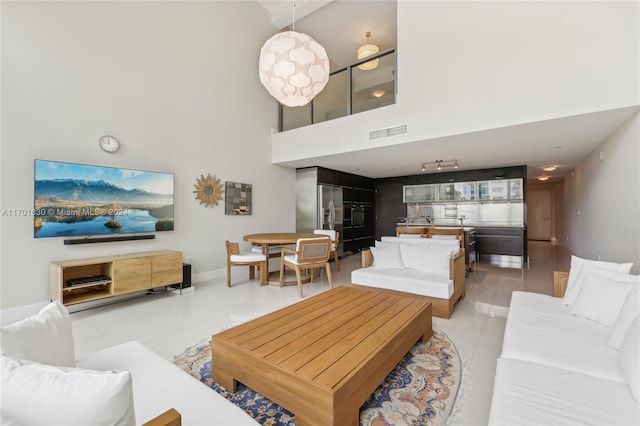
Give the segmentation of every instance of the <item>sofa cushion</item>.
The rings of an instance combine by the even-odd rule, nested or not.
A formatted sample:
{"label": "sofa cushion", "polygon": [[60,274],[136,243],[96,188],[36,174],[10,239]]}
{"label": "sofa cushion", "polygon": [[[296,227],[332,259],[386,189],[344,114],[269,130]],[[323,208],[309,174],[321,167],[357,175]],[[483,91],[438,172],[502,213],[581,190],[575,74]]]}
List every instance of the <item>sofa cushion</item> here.
{"label": "sofa cushion", "polygon": [[[515,359],[502,358],[498,360],[488,425],[587,425],[635,425],[640,424],[638,405],[633,399],[626,384],[582,374],[572,371]],[[582,356],[583,352],[575,352],[575,358]]]}
{"label": "sofa cushion", "polygon": [[559,298],[541,294],[516,291],[512,295],[503,342],[502,357],[538,363],[578,373],[620,382],[627,382],[618,365],[618,352],[607,344],[610,337],[611,329],[588,319],[570,314],[571,308],[561,304]]}
{"label": "sofa cushion", "polygon": [[635,317],[637,317],[640,313],[640,287],[636,286],[629,293],[612,328],[611,336],[609,342],[610,346],[616,349],[620,349],[623,340],[628,329]]}
{"label": "sofa cushion", "polygon": [[370,247],[373,258],[373,267],[377,269],[392,269],[396,268],[400,269],[404,267],[401,255],[399,244],[384,244],[386,245],[375,247]]}
{"label": "sofa cushion", "polygon": [[447,276],[423,271],[416,269],[376,269],[372,267],[355,269],[351,275],[351,281],[356,284],[405,292],[426,296],[445,299],[449,298],[453,295],[454,289],[453,281]]}
{"label": "sofa cushion", "polygon": [[639,394],[640,384],[640,317],[636,316],[629,327],[621,346],[619,357],[620,366],[626,379],[632,394],[636,402],[640,402]]}
{"label": "sofa cushion", "polygon": [[625,275],[629,277],[635,277],[635,282],[620,281],[612,278],[603,277],[599,275],[591,273],[586,273],[582,287],[576,301],[571,310],[571,314],[582,316],[597,322],[608,327],[613,327],[616,320],[629,293],[633,287],[638,287],[638,276]]}
{"label": "sofa cushion", "polygon": [[583,283],[585,273],[589,272],[598,274],[602,276],[606,275],[606,271],[616,272],[625,274],[629,273],[633,263],[619,263],[589,260],[580,258],[572,255],[571,260],[570,271],[567,283],[567,288],[562,302],[564,305],[571,306],[575,303]]}
{"label": "sofa cushion", "polygon": [[45,306],[41,311],[30,317],[6,326],[0,330],[0,352],[11,357],[33,361],[45,364],[70,367],[75,366],[75,352],[72,333],[71,321],[66,307],[58,301],[54,301]]}
{"label": "sofa cushion", "polygon": [[170,408],[174,408],[182,415],[182,425],[259,425],[249,415],[195,378],[191,376],[169,361],[163,358],[139,342],[133,341],[95,352],[78,360],[77,365],[83,368],[128,370],[133,378],[133,388],[136,417],[139,423],[146,422]]}
{"label": "sofa cushion", "polygon": [[135,425],[135,418],[131,375],[125,371],[100,371],[47,365],[8,357],[3,355],[1,363],[2,381],[2,409],[3,425],[8,418],[17,424],[44,425],[108,425],[131,426]]}

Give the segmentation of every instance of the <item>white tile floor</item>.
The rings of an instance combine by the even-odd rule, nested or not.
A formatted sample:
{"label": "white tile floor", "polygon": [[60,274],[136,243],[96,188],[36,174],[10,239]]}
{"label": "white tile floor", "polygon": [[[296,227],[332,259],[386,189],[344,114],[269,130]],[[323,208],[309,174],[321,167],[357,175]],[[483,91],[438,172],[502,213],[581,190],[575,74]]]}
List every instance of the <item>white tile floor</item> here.
{"label": "white tile floor", "polygon": [[[269,286],[260,287],[258,281],[248,281],[247,268],[235,268],[232,288],[227,288],[224,277],[209,282],[197,283],[194,291],[181,295],[174,292],[152,294],[110,305],[72,313],[77,358],[94,351],[131,340],[138,340],[166,358],[171,359],[188,347],[235,322],[275,310],[300,300],[295,286],[281,288]],[[529,242],[530,267],[522,272],[518,269],[501,268],[481,261],[467,279],[466,298],[458,303],[451,319],[434,318],[434,323],[454,340],[470,373],[464,416],[458,423],[462,425],[482,425],[487,423],[497,358],[501,351],[506,315],[512,291],[521,290],[552,294],[553,269],[568,270],[569,256],[560,245],[541,242]],[[350,272],[360,266],[360,255],[349,255],[341,261],[342,271],[333,273],[334,285],[350,285]],[[329,289],[325,279],[304,286],[305,298]]]}

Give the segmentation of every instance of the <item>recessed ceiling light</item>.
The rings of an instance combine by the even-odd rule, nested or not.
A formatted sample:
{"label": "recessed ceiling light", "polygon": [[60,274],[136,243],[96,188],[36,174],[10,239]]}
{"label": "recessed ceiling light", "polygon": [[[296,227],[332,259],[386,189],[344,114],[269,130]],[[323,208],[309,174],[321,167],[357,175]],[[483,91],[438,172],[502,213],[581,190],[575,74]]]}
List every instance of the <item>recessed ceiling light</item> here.
{"label": "recessed ceiling light", "polygon": [[550,178],[547,176],[540,176],[536,178],[540,181],[546,181]]}
{"label": "recessed ceiling light", "polygon": [[546,171],[550,172],[554,171],[559,167],[555,165],[551,165],[549,166],[543,167],[543,170]]}
{"label": "recessed ceiling light", "polygon": [[377,98],[381,97],[386,93],[382,90],[377,90],[373,92],[372,91],[372,95]]}

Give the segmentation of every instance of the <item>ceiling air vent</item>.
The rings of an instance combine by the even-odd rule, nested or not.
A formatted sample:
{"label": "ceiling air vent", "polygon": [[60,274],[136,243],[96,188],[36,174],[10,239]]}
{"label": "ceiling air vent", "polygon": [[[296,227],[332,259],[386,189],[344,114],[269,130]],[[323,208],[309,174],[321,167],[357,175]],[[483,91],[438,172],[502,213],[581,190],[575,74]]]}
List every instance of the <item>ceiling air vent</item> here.
{"label": "ceiling air vent", "polygon": [[373,140],[378,139],[406,134],[408,130],[408,124],[398,126],[369,132],[369,140]]}

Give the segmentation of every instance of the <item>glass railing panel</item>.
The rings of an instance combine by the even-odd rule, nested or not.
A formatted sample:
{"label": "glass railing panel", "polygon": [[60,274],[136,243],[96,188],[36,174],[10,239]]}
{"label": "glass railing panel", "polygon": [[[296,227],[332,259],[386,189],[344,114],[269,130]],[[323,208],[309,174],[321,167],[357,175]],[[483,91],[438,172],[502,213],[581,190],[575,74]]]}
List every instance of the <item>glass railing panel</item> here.
{"label": "glass railing panel", "polygon": [[396,53],[392,52],[377,59],[378,65],[372,69],[361,69],[356,66],[352,68],[352,84],[351,88],[352,100],[352,104],[351,113],[353,114],[393,104],[395,103]]}
{"label": "glass railing panel", "polygon": [[[280,131],[285,131],[377,108],[396,103],[395,91],[396,87],[396,53],[394,48],[374,55],[372,59],[361,64],[365,66],[364,70],[358,67],[359,61],[332,72],[328,83],[321,93],[315,97],[311,103],[302,107],[288,107],[280,105],[281,120],[280,125]],[[377,60],[377,66],[371,70],[366,65]]]}
{"label": "glass railing panel", "polygon": [[348,115],[348,69],[342,71],[331,75],[329,81],[321,93],[316,96],[313,101],[313,123],[317,123],[341,117]]}
{"label": "glass railing panel", "polygon": [[281,104],[281,130],[284,131],[306,126],[312,124],[311,117],[311,103],[301,107],[288,107]]}

